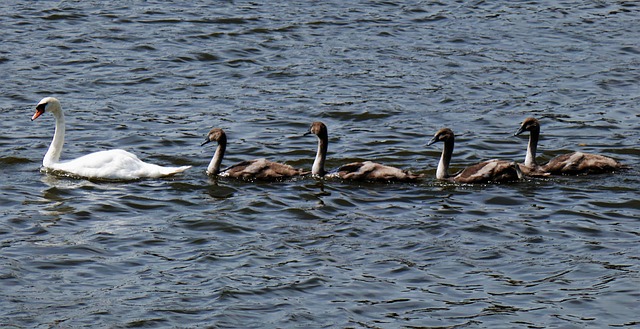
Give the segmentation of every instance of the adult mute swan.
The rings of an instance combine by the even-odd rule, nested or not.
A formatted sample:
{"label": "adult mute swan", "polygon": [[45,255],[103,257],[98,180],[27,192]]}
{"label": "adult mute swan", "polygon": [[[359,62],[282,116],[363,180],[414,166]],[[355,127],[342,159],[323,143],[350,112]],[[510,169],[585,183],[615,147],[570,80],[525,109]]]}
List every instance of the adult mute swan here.
{"label": "adult mute swan", "polygon": [[312,175],[317,176],[333,178],[334,177],[349,180],[380,181],[384,181],[388,182],[395,181],[414,181],[422,177],[422,176],[397,168],[376,163],[371,161],[355,162],[343,165],[333,172],[327,173],[324,168],[328,149],[328,130],[325,124],[321,122],[313,122],[305,135],[313,134],[318,138],[318,146],[316,156],[312,168]]}
{"label": "adult mute swan", "polygon": [[546,164],[541,166],[537,164],[535,160],[538,140],[540,133],[540,124],[538,120],[530,116],[524,120],[519,128],[514,135],[519,135],[526,131],[530,133],[526,156],[523,168],[527,171],[543,172],[550,174],[559,175],[564,174],[568,175],[585,174],[592,174],[610,172],[621,169],[629,168],[618,161],[606,156],[576,152],[560,155],[552,159]]}
{"label": "adult mute swan", "polygon": [[143,178],[154,178],[171,175],[182,172],[190,168],[192,166],[172,167],[164,167],[143,162],[132,153],[119,149],[95,152],[72,160],[59,162],[63,147],[65,131],[65,118],[59,101],[53,97],[45,97],[37,104],[35,113],[31,119],[33,121],[46,112],[52,113],[56,122],[54,136],[49,148],[43,159],[43,167],[49,170],[59,171],[78,176],[88,178],[115,180],[129,180]]}
{"label": "adult mute swan", "polygon": [[263,158],[259,159],[244,161],[222,170],[220,168],[223,157],[226,149],[227,141],[226,133],[221,128],[212,128],[208,134],[205,140],[201,145],[201,147],[211,142],[217,142],[218,145],[206,171],[208,175],[215,176],[228,177],[246,180],[278,180],[291,178],[296,176],[307,175],[309,172],[294,168],[289,165],[273,162]]}
{"label": "adult mute swan", "polygon": [[522,179],[523,175],[518,166],[517,163],[495,159],[483,162],[468,167],[450,177],[448,170],[451,159],[453,153],[455,136],[452,130],[448,128],[441,128],[434,136],[427,145],[431,145],[441,141],[445,144],[442,153],[436,172],[436,178],[440,180],[445,180],[462,183],[488,183],[495,182],[495,183],[516,181]]}

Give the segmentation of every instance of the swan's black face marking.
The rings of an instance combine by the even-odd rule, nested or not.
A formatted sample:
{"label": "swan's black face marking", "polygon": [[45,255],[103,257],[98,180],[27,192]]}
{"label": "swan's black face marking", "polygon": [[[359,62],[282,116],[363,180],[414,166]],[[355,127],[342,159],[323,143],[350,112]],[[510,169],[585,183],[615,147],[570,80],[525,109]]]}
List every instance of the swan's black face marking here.
{"label": "swan's black face marking", "polygon": [[32,116],[31,121],[35,120],[37,118],[45,112],[46,108],[46,107],[48,103],[41,103],[36,106],[36,113]]}

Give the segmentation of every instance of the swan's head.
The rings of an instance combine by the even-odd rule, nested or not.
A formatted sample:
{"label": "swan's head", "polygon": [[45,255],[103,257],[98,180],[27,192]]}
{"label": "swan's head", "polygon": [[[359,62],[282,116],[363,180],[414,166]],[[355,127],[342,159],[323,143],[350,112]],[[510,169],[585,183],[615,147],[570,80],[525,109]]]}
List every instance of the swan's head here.
{"label": "swan's head", "polygon": [[533,132],[539,132],[540,130],[540,124],[538,120],[532,117],[529,117],[524,120],[519,128],[514,135],[516,136],[521,134],[526,131]]}
{"label": "swan's head", "polygon": [[437,142],[446,142],[450,140],[453,141],[454,139],[454,134],[452,130],[448,128],[443,128],[438,131],[428,143],[427,145],[431,145]]}
{"label": "swan's head", "polygon": [[56,98],[52,97],[45,97],[37,104],[36,109],[36,113],[32,116],[31,121],[35,120],[37,118],[41,115],[46,112],[55,112],[60,111],[61,107],[60,103]]}
{"label": "swan's head", "polygon": [[200,145],[203,146],[208,143],[214,141],[219,143],[219,144],[223,143],[226,144],[226,140],[227,141],[225,132],[222,129],[218,128],[212,128],[209,133],[207,137],[203,143]]}
{"label": "swan's head", "polygon": [[328,130],[325,124],[321,122],[313,122],[310,127],[308,131],[303,135],[308,135],[313,134],[317,136],[318,136],[318,138],[324,139],[328,138]]}

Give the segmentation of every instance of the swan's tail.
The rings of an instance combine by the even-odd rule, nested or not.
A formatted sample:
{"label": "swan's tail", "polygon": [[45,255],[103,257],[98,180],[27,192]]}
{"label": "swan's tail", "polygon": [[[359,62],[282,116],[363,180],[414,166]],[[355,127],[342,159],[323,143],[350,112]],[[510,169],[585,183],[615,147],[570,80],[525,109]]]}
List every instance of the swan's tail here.
{"label": "swan's tail", "polygon": [[191,168],[193,166],[182,166],[180,167],[160,167],[162,168],[161,172],[162,176],[169,176],[173,175],[186,171],[186,170]]}

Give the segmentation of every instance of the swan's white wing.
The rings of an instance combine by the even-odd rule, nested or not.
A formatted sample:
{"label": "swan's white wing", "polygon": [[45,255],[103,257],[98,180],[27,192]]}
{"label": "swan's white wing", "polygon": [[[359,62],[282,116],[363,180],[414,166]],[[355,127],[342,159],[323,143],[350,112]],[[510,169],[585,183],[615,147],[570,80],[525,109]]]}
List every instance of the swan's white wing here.
{"label": "swan's white wing", "polygon": [[153,164],[143,162],[135,155],[129,152],[119,149],[96,152],[68,161],[53,164],[49,168],[55,170],[59,170],[83,177],[109,179],[122,179],[155,178],[170,175],[181,172],[191,167],[190,166],[178,167],[164,167]]}

